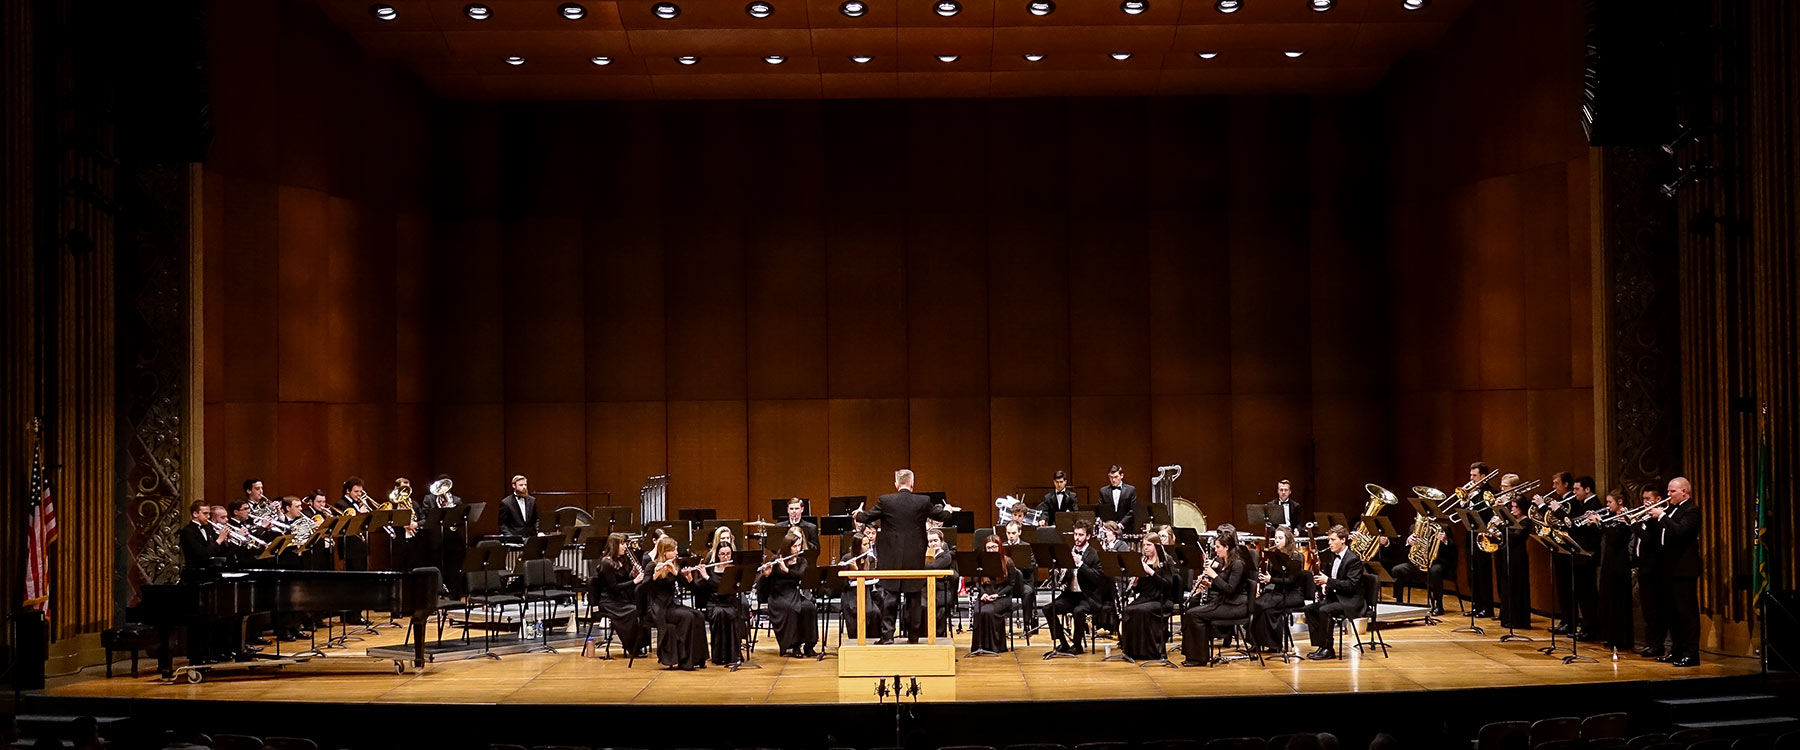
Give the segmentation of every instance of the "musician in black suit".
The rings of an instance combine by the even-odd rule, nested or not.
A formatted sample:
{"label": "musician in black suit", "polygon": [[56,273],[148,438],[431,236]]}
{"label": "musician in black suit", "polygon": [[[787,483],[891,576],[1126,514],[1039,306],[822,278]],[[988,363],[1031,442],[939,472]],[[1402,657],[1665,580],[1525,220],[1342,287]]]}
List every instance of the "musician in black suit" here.
{"label": "musician in black suit", "polygon": [[191,520],[179,533],[179,544],[183,554],[182,583],[189,583],[207,579],[218,565],[222,546],[227,539],[227,529],[215,527],[211,524],[211,506],[196,501],[190,507]]}
{"label": "musician in black suit", "polygon": [[779,536],[784,537],[789,529],[799,528],[805,536],[808,550],[817,551],[820,547],[818,525],[804,519],[807,510],[806,501],[797,497],[789,499],[786,507],[787,519],[774,528],[780,529]]}
{"label": "musician in black suit", "polygon": [[[369,569],[369,551],[368,540],[361,534],[343,536],[339,548],[340,557],[344,562],[344,569],[348,571],[364,571]],[[343,496],[333,506],[341,513],[354,512],[359,514],[371,512],[372,508],[369,503],[362,478],[352,476],[343,483]]]}
{"label": "musician in black suit", "polygon": [[1117,521],[1129,534],[1134,528],[1135,515],[1134,509],[1137,496],[1134,486],[1123,483],[1124,476],[1122,468],[1113,464],[1108,471],[1109,484],[1101,488],[1097,499],[1097,518],[1102,521]]}
{"label": "musician in black suit", "polygon": [[[1494,582],[1496,578],[1492,554],[1481,550],[1473,538],[1465,534],[1467,539],[1466,552],[1467,568],[1471,589],[1470,606],[1475,617],[1494,617]],[[1457,502],[1456,508],[1473,512],[1484,526],[1494,513],[1486,502],[1493,492],[1491,485],[1481,481],[1493,471],[1482,460],[1470,464],[1468,483],[1474,485],[1461,501]],[[1454,571],[1454,559],[1445,570]]]}
{"label": "musician in black suit", "polygon": [[1632,576],[1630,550],[1634,536],[1632,526],[1622,518],[1627,505],[1624,489],[1615,488],[1606,495],[1605,515],[1609,520],[1600,525],[1599,572],[1599,634],[1604,648],[1629,651],[1635,648],[1632,602]]}
{"label": "musician in black suit", "polygon": [[[1663,656],[1669,629],[1669,611],[1663,574],[1661,521],[1645,513],[1640,521],[1632,526],[1634,534],[1632,553],[1633,564],[1636,568],[1637,590],[1645,626],[1645,648],[1638,654],[1651,658]],[[1641,492],[1641,505],[1648,506],[1663,502],[1661,482],[1652,481]]]}
{"label": "musician in black suit", "polygon": [[[1062,653],[1078,654],[1082,652],[1087,629],[1087,616],[1105,611],[1107,598],[1115,595],[1112,586],[1100,568],[1098,546],[1089,542],[1090,526],[1084,521],[1078,521],[1073,528],[1072,554],[1077,565],[1077,571],[1061,571],[1059,583],[1064,590],[1043,609],[1049,623],[1055,650]],[[1063,614],[1071,614],[1074,620],[1074,639],[1072,643],[1065,637],[1065,631],[1059,616]]]}
{"label": "musician in black suit", "polygon": [[1356,617],[1364,608],[1364,578],[1366,570],[1363,560],[1348,546],[1349,530],[1338,524],[1329,531],[1329,550],[1320,555],[1320,563],[1325,570],[1314,574],[1313,581],[1320,593],[1315,601],[1304,609],[1310,641],[1316,649],[1307,656],[1310,660],[1336,659],[1333,643],[1332,617]]}
{"label": "musician in black suit", "polygon": [[[1445,577],[1453,575],[1457,559],[1457,546],[1453,537],[1444,530],[1439,529],[1434,532],[1439,542],[1437,554],[1423,574],[1427,591],[1429,613],[1434,616],[1443,615],[1443,585]],[[1394,595],[1397,600],[1401,599],[1401,595],[1422,573],[1411,559],[1411,549],[1406,559],[1389,569],[1393,579]],[[1431,540],[1408,534],[1404,546],[1411,547],[1429,544]]]}
{"label": "musician in black suit", "polygon": [[1299,502],[1292,495],[1292,483],[1287,479],[1280,479],[1277,485],[1277,498],[1267,506],[1268,523],[1273,526],[1288,526],[1292,528],[1300,528],[1304,523]]}
{"label": "musician in black suit", "polygon": [[[1597,523],[1588,521],[1573,527],[1569,533],[1590,555],[1575,555],[1572,564],[1574,579],[1572,583],[1576,604],[1579,608],[1578,622],[1580,626],[1572,636],[1579,641],[1589,639],[1600,627],[1598,580],[1600,559],[1601,531]],[[1597,518],[1603,509],[1602,499],[1595,493],[1595,480],[1589,476],[1577,477],[1572,486],[1574,505],[1570,507],[1571,522],[1592,515]]]}
{"label": "musician in black suit", "polygon": [[[929,518],[942,522],[950,521],[951,510],[933,502],[930,497],[913,492],[914,474],[907,468],[895,472],[895,493],[882,495],[873,509],[855,514],[856,521],[863,524],[882,523],[876,544],[877,565],[880,570],[917,570],[924,567],[927,542],[925,536],[925,520]],[[879,585],[889,593],[888,602],[893,603],[904,597],[903,611],[908,641],[916,644],[924,631],[924,603],[921,597],[928,594],[921,579],[883,580]]]}
{"label": "musician in black suit", "polygon": [[536,535],[539,520],[534,498],[529,494],[528,479],[523,475],[514,475],[511,480],[512,493],[502,499],[499,505],[498,525],[500,535],[529,538]]}
{"label": "musician in black suit", "polygon": [[1065,471],[1057,470],[1052,475],[1053,490],[1045,495],[1037,508],[1043,515],[1043,525],[1054,526],[1056,515],[1063,512],[1072,512],[1076,510],[1077,498],[1075,492],[1068,488]]}
{"label": "musician in black suit", "polygon": [[[1557,603],[1561,621],[1550,629],[1553,634],[1570,634],[1578,630],[1576,599],[1571,588],[1571,563],[1569,554],[1552,554],[1552,573],[1553,585],[1557,594]],[[1572,510],[1576,503],[1571,487],[1574,477],[1569,471],[1555,473],[1550,479],[1551,491],[1535,498],[1533,502],[1542,499],[1544,507],[1544,517],[1554,524],[1565,526],[1570,522]]]}
{"label": "musician in black suit", "polygon": [[1679,667],[1699,666],[1698,650],[1699,620],[1697,582],[1701,567],[1698,536],[1701,530],[1701,517],[1691,498],[1691,484],[1685,477],[1677,477],[1668,483],[1668,506],[1653,508],[1648,513],[1660,523],[1666,596],[1669,607],[1672,643],[1670,652],[1657,659]]}

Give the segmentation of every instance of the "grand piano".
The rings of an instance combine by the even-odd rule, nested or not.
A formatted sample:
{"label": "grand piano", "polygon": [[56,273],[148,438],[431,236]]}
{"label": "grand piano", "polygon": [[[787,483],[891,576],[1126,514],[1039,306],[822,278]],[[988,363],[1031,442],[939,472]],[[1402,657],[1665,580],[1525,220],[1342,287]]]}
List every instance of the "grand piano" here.
{"label": "grand piano", "polygon": [[415,668],[425,665],[425,623],[436,607],[439,582],[436,572],[332,571],[254,569],[220,573],[216,580],[172,585],[145,585],[140,591],[140,604],[131,610],[129,620],[157,627],[161,638],[157,668],[166,679],[173,674],[171,635],[176,626],[209,631],[220,621],[260,613],[270,613],[278,619],[282,613],[297,612],[377,611],[410,614]]}

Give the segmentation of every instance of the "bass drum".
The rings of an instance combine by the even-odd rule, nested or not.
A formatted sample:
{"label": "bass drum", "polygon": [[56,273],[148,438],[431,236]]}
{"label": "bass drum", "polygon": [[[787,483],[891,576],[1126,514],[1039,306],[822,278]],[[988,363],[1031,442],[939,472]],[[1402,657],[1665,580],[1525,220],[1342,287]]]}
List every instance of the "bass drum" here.
{"label": "bass drum", "polygon": [[1208,529],[1206,516],[1194,503],[1184,498],[1173,498],[1172,503],[1172,526],[1179,528],[1192,528],[1203,535]]}

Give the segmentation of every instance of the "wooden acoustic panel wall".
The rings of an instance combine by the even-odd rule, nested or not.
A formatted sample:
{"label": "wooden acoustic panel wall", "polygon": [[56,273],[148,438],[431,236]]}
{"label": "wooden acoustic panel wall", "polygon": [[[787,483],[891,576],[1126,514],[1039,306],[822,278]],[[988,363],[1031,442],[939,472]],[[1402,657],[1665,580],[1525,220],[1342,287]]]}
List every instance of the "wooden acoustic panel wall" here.
{"label": "wooden acoustic panel wall", "polygon": [[[240,497],[242,480],[261,477],[269,494],[304,494],[317,487],[335,496],[344,477],[362,475],[372,492],[385,493],[396,475],[428,482],[434,445],[425,439],[442,421],[455,421],[458,434],[471,425],[495,425],[503,416],[530,423],[530,412],[460,407],[447,415],[424,407],[445,364],[424,320],[445,317],[467,324],[462,341],[480,342],[483,321],[468,313],[475,300],[448,300],[429,289],[426,267],[438,260],[430,185],[429,95],[414,77],[387,64],[369,62],[310,5],[292,3],[222,3],[209,11],[212,94],[217,131],[204,172],[204,401],[208,428],[203,500],[221,503]],[[535,238],[545,277],[554,276],[556,225],[547,225]],[[446,388],[462,386],[485,363],[479,357],[460,357]],[[501,234],[453,226],[455,241],[472,243]],[[584,396],[579,386],[562,397],[579,403]],[[581,447],[570,464],[582,466]]]}
{"label": "wooden acoustic panel wall", "polygon": [[508,474],[529,473],[537,490],[603,493],[629,505],[645,476],[671,474],[670,507],[715,507],[723,517],[759,515],[773,497],[881,494],[901,466],[989,520],[993,497],[1070,470],[1077,484],[1097,486],[1115,462],[1147,496],[1156,464],[1184,464],[1180,490],[1217,520],[1242,520],[1242,506],[1287,476],[1332,510],[1358,505],[1361,482],[1386,476],[1385,378],[1377,374],[1386,312],[1360,290],[1379,285],[1381,264],[1367,264],[1378,214],[1349,199],[1377,165],[1366,105],[1271,99],[833,102],[471,106],[448,110],[439,159],[447,166],[427,295],[460,303],[424,320],[439,358],[432,379],[430,458],[485,500],[500,496]]}
{"label": "wooden acoustic panel wall", "polygon": [[[1599,475],[1595,454],[1588,152],[1576,115],[1582,68],[1582,12],[1578,3],[1481,4],[1455,26],[1441,49],[1402,64],[1379,93],[1392,200],[1386,207],[1386,268],[1376,293],[1389,295],[1391,315],[1386,320],[1394,383],[1388,404],[1395,473],[1404,485],[1454,486],[1466,480],[1468,463],[1479,460],[1527,479],[1546,479],[1555,471]],[[1534,601],[1541,610],[1553,608],[1548,560],[1534,559]],[[1501,53],[1519,63],[1502,71],[1487,63]],[[1601,493],[1610,488],[1609,477],[1597,476]]]}

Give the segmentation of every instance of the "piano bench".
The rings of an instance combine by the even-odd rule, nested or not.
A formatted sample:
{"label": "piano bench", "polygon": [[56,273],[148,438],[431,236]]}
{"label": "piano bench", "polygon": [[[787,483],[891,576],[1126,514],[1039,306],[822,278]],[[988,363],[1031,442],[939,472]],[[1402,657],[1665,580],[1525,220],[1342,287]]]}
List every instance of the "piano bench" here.
{"label": "piano bench", "polygon": [[138,674],[139,652],[151,653],[160,647],[160,640],[157,630],[149,626],[138,624],[128,624],[103,631],[101,635],[101,643],[106,652],[106,663],[107,677],[112,677],[113,652],[123,650],[131,652],[131,676],[135,678]]}

